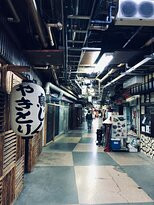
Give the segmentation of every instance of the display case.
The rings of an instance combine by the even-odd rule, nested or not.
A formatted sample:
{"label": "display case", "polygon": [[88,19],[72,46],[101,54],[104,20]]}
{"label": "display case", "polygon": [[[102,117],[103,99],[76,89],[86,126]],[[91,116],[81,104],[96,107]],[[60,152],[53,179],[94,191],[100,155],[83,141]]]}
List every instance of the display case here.
{"label": "display case", "polygon": [[151,92],[153,93],[141,95],[141,123],[140,122],[141,126],[141,133],[148,136],[153,137],[154,137],[154,126],[151,125],[154,125],[154,92]]}
{"label": "display case", "polygon": [[144,82],[142,84],[136,85],[130,88],[130,91],[131,95],[144,94],[152,92],[154,92],[154,73],[151,73],[147,75],[144,77]]}

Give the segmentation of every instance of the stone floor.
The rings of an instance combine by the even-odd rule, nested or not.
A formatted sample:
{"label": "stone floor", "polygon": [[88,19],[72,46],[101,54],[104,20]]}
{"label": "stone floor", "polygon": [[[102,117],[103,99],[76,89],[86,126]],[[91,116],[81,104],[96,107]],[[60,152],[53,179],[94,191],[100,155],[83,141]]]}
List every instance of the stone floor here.
{"label": "stone floor", "polygon": [[96,205],[150,205],[154,204],[154,162],[141,153],[111,152],[105,153],[102,147],[97,147],[95,143],[96,135],[96,129],[100,126],[97,118],[93,122],[93,127],[91,131],[87,131],[84,125],[81,129],[70,131],[51,144],[44,148],[32,173],[25,175],[25,184],[24,189],[20,196],[14,205],[83,205],[91,204]]}

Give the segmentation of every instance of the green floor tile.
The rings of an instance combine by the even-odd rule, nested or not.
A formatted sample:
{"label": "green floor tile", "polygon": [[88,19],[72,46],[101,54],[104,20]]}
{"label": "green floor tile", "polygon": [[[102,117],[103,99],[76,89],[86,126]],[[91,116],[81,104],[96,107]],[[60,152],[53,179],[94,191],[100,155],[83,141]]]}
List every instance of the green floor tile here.
{"label": "green floor tile", "polygon": [[94,138],[86,137],[82,138],[81,138],[79,142],[80,143],[93,143],[95,141]]}
{"label": "green floor tile", "polygon": [[114,166],[118,165],[110,156],[105,153],[91,153],[87,152],[89,153],[81,152],[73,152],[73,158],[74,164],[75,166],[79,166],[96,165],[106,165],[110,166],[110,165]]}
{"label": "green floor tile", "polygon": [[41,205],[68,204],[78,204],[78,197],[75,179],[74,168],[72,167],[54,167],[46,168],[48,167],[44,168],[35,168],[33,172],[25,177],[25,188],[19,198],[15,204],[16,205]]}

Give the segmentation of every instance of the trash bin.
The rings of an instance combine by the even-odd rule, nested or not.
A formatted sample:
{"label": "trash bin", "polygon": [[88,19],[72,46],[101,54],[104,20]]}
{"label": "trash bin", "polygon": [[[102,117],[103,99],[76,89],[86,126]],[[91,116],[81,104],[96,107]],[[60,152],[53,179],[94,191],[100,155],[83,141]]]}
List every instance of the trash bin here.
{"label": "trash bin", "polygon": [[111,139],[111,150],[116,151],[117,151],[121,149],[121,140],[119,139]]}
{"label": "trash bin", "polygon": [[100,146],[102,142],[102,129],[97,129],[97,133],[96,131],[97,137],[97,139],[96,142],[97,140],[96,145]]}

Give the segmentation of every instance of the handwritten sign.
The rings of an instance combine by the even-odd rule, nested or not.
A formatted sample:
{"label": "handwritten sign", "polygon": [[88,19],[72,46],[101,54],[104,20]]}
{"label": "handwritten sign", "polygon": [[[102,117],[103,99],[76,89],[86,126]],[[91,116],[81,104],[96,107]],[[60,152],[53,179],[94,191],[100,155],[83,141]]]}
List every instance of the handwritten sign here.
{"label": "handwritten sign", "polygon": [[40,131],[43,127],[45,107],[45,94],[43,88],[36,84],[27,82],[25,82],[17,85],[12,89],[11,94],[10,105],[11,121],[11,125],[12,129],[16,134],[21,136],[28,137],[32,136],[36,133]]}

